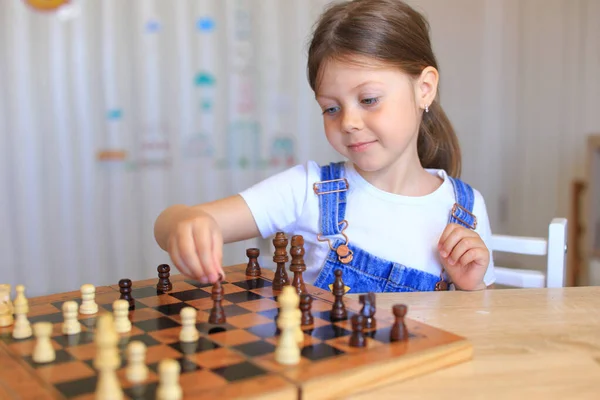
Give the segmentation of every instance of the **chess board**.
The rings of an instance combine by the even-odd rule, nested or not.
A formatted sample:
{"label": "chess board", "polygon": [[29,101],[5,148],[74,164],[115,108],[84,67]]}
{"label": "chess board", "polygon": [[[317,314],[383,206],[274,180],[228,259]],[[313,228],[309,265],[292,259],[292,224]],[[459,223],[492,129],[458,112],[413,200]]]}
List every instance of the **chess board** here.
{"label": "chess board", "polygon": [[[272,287],[273,272],[262,267],[262,277],[246,277],[244,264],[226,268],[223,303],[227,319],[225,324],[212,325],[207,322],[213,303],[210,296],[212,285],[189,280],[180,275],[171,275],[172,291],[157,295],[155,279],[134,282],[132,292],[136,306],[130,313],[132,332],[121,334],[120,345],[122,363],[118,373],[126,399],[154,399],[158,381],[157,367],[160,359],[175,358],[181,365],[180,382],[185,399],[233,398],[290,399],[337,398],[430,372],[468,360],[472,357],[472,346],[466,339],[410,319],[410,309],[405,321],[410,335],[407,341],[390,342],[390,332],[394,319],[390,310],[376,309],[376,329],[367,333],[367,346],[363,348],[349,347],[351,328],[349,320],[333,322],[328,318],[334,298],[329,292],[307,285],[307,291],[313,296],[312,311],[314,326],[304,328],[304,342],[299,365],[283,366],[274,361],[274,352],[279,332],[275,322],[278,306]],[[112,311],[112,302],[120,297],[118,285],[97,287],[95,297],[100,309],[97,315],[78,315],[83,328],[80,334],[69,336],[61,335],[62,303],[68,300],[81,301],[79,291],[29,299],[29,318],[30,322],[48,321],[54,324],[52,343],[56,351],[56,361],[46,364],[36,364],[31,360],[35,339],[14,340],[11,335],[12,327],[0,328],[0,398],[52,399],[57,398],[93,399],[98,375],[92,364],[95,356],[94,330],[98,314]],[[137,385],[130,384],[125,377],[125,346],[134,339],[144,342],[147,347],[146,362],[150,370],[147,382]],[[197,327],[202,337],[195,343],[179,343],[180,311],[185,305],[198,309]],[[361,309],[356,299],[343,296],[349,318]]]}

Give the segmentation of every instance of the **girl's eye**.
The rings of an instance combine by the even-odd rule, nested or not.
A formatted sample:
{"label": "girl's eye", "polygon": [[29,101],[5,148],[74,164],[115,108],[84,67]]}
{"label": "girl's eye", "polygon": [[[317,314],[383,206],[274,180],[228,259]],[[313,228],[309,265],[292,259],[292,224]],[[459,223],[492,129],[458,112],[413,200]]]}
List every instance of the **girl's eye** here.
{"label": "girl's eye", "polygon": [[371,98],[363,99],[361,102],[366,105],[373,105],[378,103],[379,102],[379,98],[378,98],[374,97],[376,98]]}
{"label": "girl's eye", "polygon": [[325,109],[322,114],[324,115],[327,114],[333,114],[338,111],[339,108],[337,107],[331,107],[326,109]]}

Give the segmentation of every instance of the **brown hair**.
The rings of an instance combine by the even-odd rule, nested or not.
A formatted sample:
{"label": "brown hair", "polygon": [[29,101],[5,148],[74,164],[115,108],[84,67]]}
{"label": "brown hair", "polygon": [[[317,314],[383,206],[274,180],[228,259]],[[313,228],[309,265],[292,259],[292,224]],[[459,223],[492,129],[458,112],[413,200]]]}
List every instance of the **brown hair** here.
{"label": "brown hair", "polygon": [[[425,17],[400,0],[354,0],[333,4],[323,13],[314,30],[308,53],[307,69],[310,86],[316,93],[321,66],[327,61],[333,59],[348,59],[354,56],[369,57],[397,67],[407,74],[416,79],[428,65],[438,69],[436,58],[433,53],[429,35],[429,25]],[[453,127],[439,103],[439,97],[429,107],[429,112],[424,113],[420,124],[417,148],[419,157],[424,168],[437,168],[446,170],[450,176],[459,177],[461,170],[461,155],[458,140]]]}

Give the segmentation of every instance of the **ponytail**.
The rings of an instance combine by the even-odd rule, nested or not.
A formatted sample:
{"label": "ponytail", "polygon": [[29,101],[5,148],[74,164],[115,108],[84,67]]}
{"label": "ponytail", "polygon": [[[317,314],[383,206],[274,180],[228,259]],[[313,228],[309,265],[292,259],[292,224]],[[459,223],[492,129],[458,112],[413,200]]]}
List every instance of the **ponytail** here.
{"label": "ponytail", "polygon": [[418,155],[422,165],[424,168],[443,169],[452,177],[459,178],[461,173],[461,152],[457,137],[451,123],[440,105],[436,99],[429,107],[429,111],[423,113],[417,144]]}

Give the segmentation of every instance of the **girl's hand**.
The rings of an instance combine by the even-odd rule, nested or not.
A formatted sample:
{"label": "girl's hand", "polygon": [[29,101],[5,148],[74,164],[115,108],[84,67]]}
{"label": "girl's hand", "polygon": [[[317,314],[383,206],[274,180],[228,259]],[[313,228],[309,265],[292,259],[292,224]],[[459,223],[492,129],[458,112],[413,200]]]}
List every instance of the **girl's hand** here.
{"label": "girl's hand", "polygon": [[213,283],[225,276],[222,268],[222,258],[223,240],[220,228],[215,220],[210,214],[196,210],[192,211],[188,208],[180,211],[177,216],[177,222],[168,237],[166,249],[176,267],[186,276],[204,283]]}
{"label": "girl's hand", "polygon": [[448,224],[442,234],[438,244],[438,249],[441,259],[442,264],[458,290],[474,290],[485,289],[485,285],[483,279],[490,261],[490,254],[488,249],[479,235],[474,231],[457,224]]}

